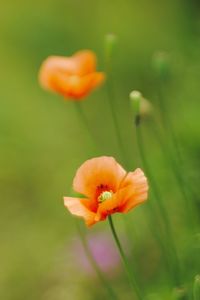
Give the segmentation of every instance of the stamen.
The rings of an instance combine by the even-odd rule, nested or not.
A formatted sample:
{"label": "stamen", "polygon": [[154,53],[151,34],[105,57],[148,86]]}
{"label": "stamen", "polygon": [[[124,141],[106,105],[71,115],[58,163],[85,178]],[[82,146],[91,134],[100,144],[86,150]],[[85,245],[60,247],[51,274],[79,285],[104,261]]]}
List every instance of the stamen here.
{"label": "stamen", "polygon": [[99,202],[102,202],[107,200],[111,198],[112,198],[113,194],[113,192],[111,191],[105,191],[102,193],[101,194],[98,198]]}

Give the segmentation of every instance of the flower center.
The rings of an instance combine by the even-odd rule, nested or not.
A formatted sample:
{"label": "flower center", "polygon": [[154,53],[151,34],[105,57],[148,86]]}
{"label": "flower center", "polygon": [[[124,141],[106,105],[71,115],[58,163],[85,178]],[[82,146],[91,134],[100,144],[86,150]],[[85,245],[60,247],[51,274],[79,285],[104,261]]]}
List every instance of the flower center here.
{"label": "flower center", "polygon": [[113,192],[111,191],[106,191],[102,192],[98,198],[99,202],[103,202],[111,198],[112,198],[113,194]]}

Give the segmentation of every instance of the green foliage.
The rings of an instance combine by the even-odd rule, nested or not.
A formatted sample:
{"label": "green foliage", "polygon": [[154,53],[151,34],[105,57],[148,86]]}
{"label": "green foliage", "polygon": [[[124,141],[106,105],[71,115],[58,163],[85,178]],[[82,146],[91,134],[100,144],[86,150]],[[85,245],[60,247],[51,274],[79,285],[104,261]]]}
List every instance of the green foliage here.
{"label": "green foliage", "polygon": [[[69,195],[74,174],[78,166],[85,160],[93,155],[90,137],[77,114],[73,102],[65,101],[59,96],[42,91],[37,81],[39,67],[43,59],[50,55],[69,55],[80,49],[91,49],[96,52],[99,60],[98,69],[104,71],[104,35],[111,32],[117,35],[118,39],[112,64],[115,95],[115,108],[128,161],[131,169],[142,166],[137,148],[133,120],[129,104],[129,93],[133,90],[139,90],[151,102],[158,117],[156,127],[166,148],[164,152],[154,131],[150,120],[142,122],[143,137],[148,160],[162,194],[164,205],[170,221],[170,225],[181,266],[181,286],[176,287],[167,274],[161,251],[153,233],[149,220],[154,220],[148,203],[127,215],[124,224],[120,215],[115,215],[117,226],[124,234],[129,233],[130,260],[137,271],[138,280],[144,288],[148,300],[167,299],[188,299],[192,289],[194,276],[200,272],[199,248],[199,226],[200,202],[199,198],[200,160],[199,117],[200,105],[199,96],[200,56],[198,3],[194,1],[147,1],[66,0],[33,1],[18,0],[2,2],[0,13],[1,22],[0,31],[1,37],[0,52],[1,56],[0,89],[1,108],[0,113],[0,188],[1,192],[0,241],[1,270],[0,275],[0,299],[9,300],[21,300],[106,299],[105,291],[95,276],[86,275],[71,258],[71,241],[77,234],[74,227],[73,219],[63,207],[63,195]],[[81,106],[88,119],[93,134],[100,149],[99,155],[112,155],[122,163],[112,120],[105,87],[91,94]],[[163,91],[168,115],[174,131],[180,143],[181,160],[179,172],[184,175],[184,180],[177,182],[169,158],[173,166],[174,146],[165,142],[170,140],[170,135],[163,126],[163,120],[158,99],[158,79],[152,67],[152,58],[157,51],[169,52],[170,73]],[[122,270],[109,280],[121,299],[131,299],[125,276]],[[163,224],[155,201],[151,199],[158,218],[153,228],[164,232]],[[106,223],[102,223],[89,230],[108,230]],[[182,193],[186,194],[192,206],[187,211]],[[165,245],[169,243],[168,237],[164,235]],[[159,67],[166,69],[159,61]],[[184,292],[177,294],[174,290]],[[195,296],[197,290],[194,286]]]}

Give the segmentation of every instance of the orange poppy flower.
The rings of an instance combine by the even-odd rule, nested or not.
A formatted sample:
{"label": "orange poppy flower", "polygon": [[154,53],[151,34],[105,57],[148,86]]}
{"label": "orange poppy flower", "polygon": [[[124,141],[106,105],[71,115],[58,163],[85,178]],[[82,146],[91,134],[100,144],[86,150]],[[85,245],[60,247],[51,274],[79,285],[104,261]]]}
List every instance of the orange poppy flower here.
{"label": "orange poppy flower", "polygon": [[127,172],[117,163],[115,159],[111,157],[105,156],[91,159],[82,164],[78,170],[73,181],[73,189],[77,192],[86,196],[82,198],[64,197],[64,204],[72,214],[83,218],[87,226],[90,226],[99,221],[105,220],[108,215],[119,212],[123,213],[127,213],[133,208],[146,200],[148,193],[148,185],[146,177],[141,169],[137,169],[133,172]]}
{"label": "orange poppy flower", "polygon": [[96,72],[96,56],[92,51],[88,50],[83,50],[76,53],[72,57],[50,56],[43,62],[39,72],[39,79],[40,83],[43,88],[60,94],[65,97],[73,98],[75,100],[79,100],[87,95],[96,87],[101,84],[104,79],[104,73],[100,72]]}

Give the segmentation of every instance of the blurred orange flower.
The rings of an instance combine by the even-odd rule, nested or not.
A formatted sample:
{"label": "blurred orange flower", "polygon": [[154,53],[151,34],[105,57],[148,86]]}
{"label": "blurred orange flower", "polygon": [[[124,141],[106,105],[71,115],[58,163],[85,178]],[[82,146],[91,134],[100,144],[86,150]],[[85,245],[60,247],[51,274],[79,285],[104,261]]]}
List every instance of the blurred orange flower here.
{"label": "blurred orange flower", "polygon": [[73,181],[73,187],[76,192],[85,195],[85,198],[64,197],[64,204],[72,214],[83,218],[87,226],[90,226],[99,221],[105,220],[108,215],[118,212],[126,213],[136,206],[140,204],[146,200],[148,195],[148,185],[146,177],[141,169],[137,169],[133,172],[127,172],[117,163],[115,159],[111,157],[105,156],[91,159],[82,164],[78,170]]}
{"label": "blurred orange flower", "polygon": [[87,95],[96,87],[101,84],[105,77],[103,72],[96,72],[96,55],[92,51],[88,50],[83,50],[75,53],[72,57],[51,56],[49,57],[42,63],[39,73],[39,79],[41,86],[45,89],[56,92],[60,94],[65,97],[71,98],[75,100],[79,100]]}

